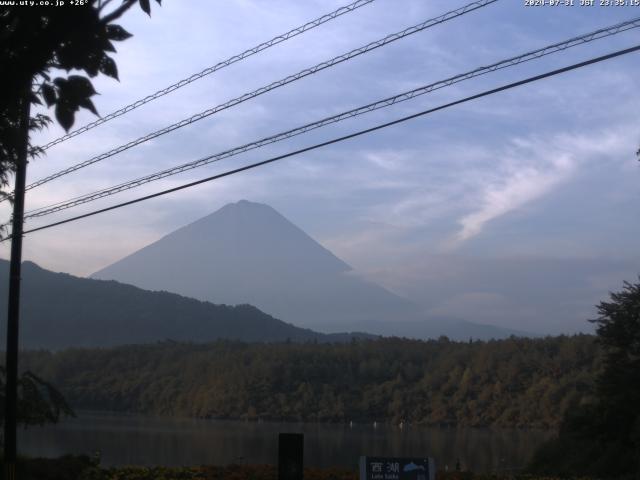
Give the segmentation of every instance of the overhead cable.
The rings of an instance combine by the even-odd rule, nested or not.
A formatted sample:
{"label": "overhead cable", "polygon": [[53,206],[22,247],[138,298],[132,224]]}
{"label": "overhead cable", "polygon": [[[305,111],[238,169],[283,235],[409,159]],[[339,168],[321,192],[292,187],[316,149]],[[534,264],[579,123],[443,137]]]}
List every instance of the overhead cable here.
{"label": "overhead cable", "polygon": [[499,0],[479,0],[462,7],[390,35],[311,67],[240,96],[161,129],[119,146],[109,151],[67,168],[27,185],[25,190],[30,190],[55,179],[101,161],[143,143],[208,117],[223,110],[227,109],[305,77],[316,73],[408,36],[453,19],[498,1]]}
{"label": "overhead cable", "polygon": [[40,147],[44,150],[90,130],[111,120],[127,113],[143,105],[166,95],[176,90],[215,72],[292,38],[341,16],[373,2],[375,0],[357,0],[331,12],[260,44],[228,58],[216,64],[145,97],[66,134]]}
{"label": "overhead cable", "polygon": [[196,168],[308,132],[316,129],[405,101],[466,80],[543,57],[569,48],[613,35],[634,28],[640,27],[640,17],[639,17],[582,35],[491,64],[390,97],[283,132],[186,163],[173,167],[104,189],[29,211],[25,214],[25,218],[40,217],[119,193],[133,188]]}
{"label": "overhead cable", "polygon": [[[23,234],[27,234],[65,224],[138,203],[225,177],[262,166],[323,147],[334,144],[370,133],[451,107],[517,87],[590,65],[634,52],[640,51],[640,44],[632,47],[594,58],[565,67],[530,77],[451,102],[437,107],[426,110],[350,134],[284,154],[195,181],[121,203],[56,222],[27,230]],[[11,237],[7,236],[3,241]]]}

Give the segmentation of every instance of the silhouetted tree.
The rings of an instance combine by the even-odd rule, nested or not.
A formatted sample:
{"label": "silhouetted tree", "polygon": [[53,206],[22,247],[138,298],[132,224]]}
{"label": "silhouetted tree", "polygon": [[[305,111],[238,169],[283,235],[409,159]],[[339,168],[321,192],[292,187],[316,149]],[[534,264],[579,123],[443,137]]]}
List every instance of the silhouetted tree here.
{"label": "silhouetted tree", "polygon": [[[56,423],[61,415],[66,415],[75,416],[74,412],[69,406],[60,392],[49,383],[30,372],[26,372],[21,375],[18,384],[18,415],[17,419],[18,423],[26,426],[31,425],[42,425],[46,423]],[[0,366],[0,424],[4,421],[4,398],[5,371],[4,367]]]}
{"label": "silhouetted tree", "polygon": [[603,345],[605,352],[603,372],[598,376],[597,389],[600,408],[604,423],[604,433],[611,442],[619,443],[626,450],[633,448],[633,458],[627,458],[630,469],[635,463],[636,472],[640,472],[640,283],[633,284],[625,282],[622,291],[611,294],[611,302],[601,302],[598,308],[599,318],[595,320],[599,342]]}
{"label": "silhouetted tree", "polygon": [[592,321],[597,324],[598,341],[604,353],[604,365],[597,377],[595,402],[575,406],[566,412],[557,437],[542,447],[533,458],[532,469],[537,472],[570,475],[594,475],[601,477],[640,476],[640,283],[633,284],[626,282],[620,292],[610,294],[612,300],[598,304],[599,317]]}
{"label": "silhouetted tree", "polygon": [[[118,79],[116,62],[107,53],[116,51],[113,42],[128,39],[131,35],[120,26],[113,23],[136,3],[149,15],[150,11],[149,0],[124,0],[115,8],[112,0],[81,0],[65,6],[4,5],[0,11],[0,71],[2,75],[2,86],[0,90],[0,194],[8,196],[1,190],[9,184],[9,177],[19,163],[24,167],[24,157],[20,158],[26,143],[28,159],[43,153],[42,148],[32,146],[24,133],[44,128],[52,122],[49,116],[43,113],[32,114],[26,121],[31,105],[44,105],[55,110],[55,118],[67,132],[73,125],[76,112],[82,107],[98,115],[91,98],[96,92],[90,80],[100,73]],[[16,421],[29,424],[56,421],[60,413],[70,413],[63,398],[52,386],[30,373],[23,374],[16,385],[15,361],[8,375],[3,371],[2,379],[8,378],[9,391],[14,392],[17,384],[19,398]],[[88,76],[76,74],[82,72]],[[17,345],[17,339],[11,345]]]}
{"label": "silhouetted tree", "polygon": [[[72,127],[76,112],[82,107],[98,115],[91,98],[96,92],[87,76],[69,73],[81,71],[92,78],[100,73],[118,79],[116,63],[107,53],[116,51],[113,42],[125,40],[131,36],[125,29],[113,23],[136,3],[149,15],[150,11],[149,0],[125,0],[118,6],[109,10],[113,0],[86,0],[80,5],[67,5],[63,7],[46,7],[19,5],[1,7],[0,14],[0,71],[2,75],[2,87],[0,91],[0,190],[7,186],[10,174],[14,171],[18,152],[23,139],[20,133],[20,116],[26,102],[35,105],[44,105],[55,109],[55,117],[62,127],[68,130]],[[42,129],[51,123],[49,116],[39,113],[31,117],[29,131]],[[42,153],[40,148],[29,145],[29,154],[31,158]],[[57,72],[52,78],[51,71]]]}

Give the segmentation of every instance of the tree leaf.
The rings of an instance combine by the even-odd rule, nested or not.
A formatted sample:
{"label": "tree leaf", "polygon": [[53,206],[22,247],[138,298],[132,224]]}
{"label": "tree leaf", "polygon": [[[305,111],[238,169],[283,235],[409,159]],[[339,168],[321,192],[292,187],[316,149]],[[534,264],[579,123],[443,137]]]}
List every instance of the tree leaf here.
{"label": "tree leaf", "polygon": [[64,88],[70,89],[69,96],[80,99],[89,97],[97,93],[96,92],[91,82],[88,78],[81,76],[76,75],[68,76],[67,84]]}
{"label": "tree leaf", "polygon": [[52,105],[56,103],[56,94],[55,89],[52,85],[48,84],[43,84],[42,87],[42,95],[47,105],[47,107],[51,107]]}
{"label": "tree leaf", "polygon": [[139,3],[142,10],[150,16],[151,16],[151,12],[149,0],[139,0]]}
{"label": "tree leaf", "polygon": [[67,71],[75,69],[81,70],[84,69],[86,70],[85,65],[88,61],[90,56],[93,52],[90,39],[84,38],[82,39],[82,43],[67,42],[59,47],[56,53],[56,59],[59,64],[59,67]]}
{"label": "tree leaf", "polygon": [[[101,60],[101,56],[95,53],[92,53],[88,55],[83,67],[84,70],[88,73],[90,77],[94,77],[98,74]],[[104,52],[100,52],[102,56],[104,56]]]}
{"label": "tree leaf", "polygon": [[102,59],[100,63],[99,68],[100,72],[117,80],[119,80],[118,75],[117,67],[115,62],[112,58],[105,55]]}
{"label": "tree leaf", "polygon": [[103,43],[103,50],[106,52],[115,52],[117,51],[112,43],[108,40],[104,40]]}
{"label": "tree leaf", "polygon": [[32,104],[41,105],[42,105],[42,103],[38,97],[38,96],[33,93],[31,93],[30,96],[30,101]]}
{"label": "tree leaf", "polygon": [[56,118],[62,127],[67,131],[73,126],[75,114],[75,110],[66,102],[58,102],[56,106],[55,111]]}
{"label": "tree leaf", "polygon": [[91,111],[93,113],[97,116],[100,116],[95,107],[93,103],[89,98],[85,98],[79,102],[79,105],[84,108]]}
{"label": "tree leaf", "polygon": [[30,118],[30,123],[29,127],[30,131],[41,130],[46,127],[51,123],[51,119],[46,115],[39,113],[34,116]]}
{"label": "tree leaf", "polygon": [[122,41],[134,36],[128,32],[122,27],[119,25],[106,25],[107,38],[111,40],[118,41]]}

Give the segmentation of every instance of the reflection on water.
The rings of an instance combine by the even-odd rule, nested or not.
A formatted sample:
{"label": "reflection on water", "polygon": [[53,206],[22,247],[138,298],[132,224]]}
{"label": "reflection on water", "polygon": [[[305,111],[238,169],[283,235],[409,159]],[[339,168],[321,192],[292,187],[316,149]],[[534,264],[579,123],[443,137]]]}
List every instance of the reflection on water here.
{"label": "reflection on water", "polygon": [[456,429],[409,427],[401,428],[382,425],[352,425],[275,423],[162,418],[137,415],[80,412],[78,418],[66,420],[57,425],[31,428],[18,431],[19,451],[23,454],[33,456],[54,457],[69,453],[79,454],[100,451],[103,465],[188,465],[240,463],[277,464],[277,434],[281,432],[299,432],[305,435],[305,465],[322,467],[333,466],[356,467],[359,455],[380,456],[433,456],[438,469],[453,468],[458,458],[463,468],[484,472],[517,469],[525,465],[535,447],[550,436],[550,432],[525,430]]}

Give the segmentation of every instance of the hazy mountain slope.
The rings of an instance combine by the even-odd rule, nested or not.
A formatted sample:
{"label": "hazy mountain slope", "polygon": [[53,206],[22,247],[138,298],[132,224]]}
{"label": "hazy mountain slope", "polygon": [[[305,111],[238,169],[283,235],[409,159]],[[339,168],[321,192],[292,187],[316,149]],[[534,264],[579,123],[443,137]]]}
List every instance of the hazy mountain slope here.
{"label": "hazy mountain slope", "polygon": [[216,303],[254,305],[263,311],[287,322],[325,332],[357,329],[378,334],[410,336],[422,338],[447,335],[457,338],[484,338],[509,336],[513,331],[462,322],[426,321],[418,307],[409,301],[355,275],[350,267],[269,206],[244,200],[227,205],[214,213],[169,234],[152,244],[93,274],[92,278],[111,279],[153,290],[165,290]]}
{"label": "hazy mountain slope", "polygon": [[413,304],[374,284],[366,282],[350,273],[351,268],[270,207],[262,204],[241,201],[226,206],[216,212],[173,233],[94,274],[92,278],[111,279],[153,290],[165,290],[216,303],[236,304],[249,303],[274,316],[296,324],[324,329],[325,324],[350,324],[373,320],[386,320],[397,316],[417,318],[418,310]]}
{"label": "hazy mountain slope", "polygon": [[[274,318],[249,305],[231,306],[212,304],[166,292],[151,292],[117,282],[79,278],[67,274],[50,272],[26,261],[23,265],[22,312],[20,330],[21,346],[27,348],[61,348],[71,346],[109,346],[170,340],[203,342],[223,338],[250,341],[282,341],[289,339],[296,341],[338,341],[350,339],[348,335],[324,335],[288,324]],[[0,319],[6,324],[6,300],[8,280],[8,262],[0,259]]]}

